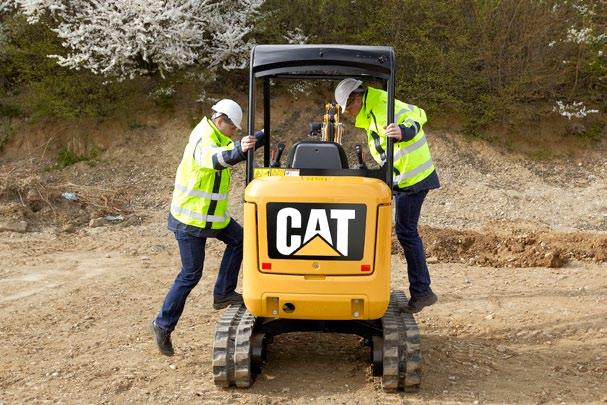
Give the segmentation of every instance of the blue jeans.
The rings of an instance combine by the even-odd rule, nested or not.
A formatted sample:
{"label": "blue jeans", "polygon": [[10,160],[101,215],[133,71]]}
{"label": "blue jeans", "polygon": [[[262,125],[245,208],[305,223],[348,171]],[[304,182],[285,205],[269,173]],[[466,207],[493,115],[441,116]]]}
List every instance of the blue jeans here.
{"label": "blue jeans", "polygon": [[395,197],[396,211],[396,223],[395,228],[397,237],[404,250],[407,266],[409,285],[409,290],[412,297],[420,297],[430,294],[432,291],[430,287],[430,276],[426,262],[424,249],[422,241],[418,233],[418,223],[422,205],[428,191],[424,190],[416,193],[397,192]]}
{"label": "blue jeans", "polygon": [[[174,235],[178,243],[182,267],[173,284],[168,291],[161,309],[155,321],[157,326],[168,331],[173,331],[184,309],[186,300],[190,292],[198,283],[202,276],[205,253],[205,246],[207,237],[198,237],[181,230],[177,230]],[[225,243],[226,247],[215,284],[213,294],[215,299],[222,299],[235,291],[243,255],[243,229],[233,218],[226,228],[218,231],[214,237]]]}

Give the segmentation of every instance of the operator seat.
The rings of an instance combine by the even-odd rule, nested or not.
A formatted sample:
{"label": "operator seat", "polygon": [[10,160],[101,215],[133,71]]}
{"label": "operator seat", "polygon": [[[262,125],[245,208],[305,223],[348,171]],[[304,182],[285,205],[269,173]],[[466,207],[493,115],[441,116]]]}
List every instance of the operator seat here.
{"label": "operator seat", "polygon": [[302,169],[348,169],[349,167],[346,154],[341,145],[333,142],[305,141],[299,141],[290,150],[287,161],[287,168]]}

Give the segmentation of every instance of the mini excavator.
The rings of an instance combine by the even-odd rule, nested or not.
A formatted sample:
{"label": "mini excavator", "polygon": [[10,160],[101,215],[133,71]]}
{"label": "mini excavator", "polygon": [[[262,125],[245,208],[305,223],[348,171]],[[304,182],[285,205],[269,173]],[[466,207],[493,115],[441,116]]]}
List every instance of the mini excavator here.
{"label": "mini excavator", "polygon": [[393,143],[388,141],[385,165],[377,169],[368,169],[362,159],[359,145],[356,151],[357,163],[350,167],[341,142],[343,132],[339,105],[326,104],[322,123],[311,126],[310,131],[319,135],[321,140],[311,140],[304,134],[303,140],[291,146],[285,164],[280,162],[285,145],[279,143],[277,153],[270,158],[270,80],[287,79],[338,80],[348,77],[383,81],[388,93],[388,122],[394,121],[394,50],[389,47],[334,45],[258,45],[251,52],[248,109],[248,133],[252,133],[255,120],[256,80],[263,80],[263,116],[265,139],[263,166],[254,167],[254,150],[249,150],[244,203],[243,305],[228,307],[217,323],[213,348],[213,372],[215,385],[226,387],[249,387],[262,370],[272,338],[280,334],[307,331],[358,334],[369,349],[371,368],[374,376],[380,377],[385,391],[416,391],[421,383],[421,355],[419,330],[412,314],[399,311],[408,303],[404,291],[390,291],[391,254]]}

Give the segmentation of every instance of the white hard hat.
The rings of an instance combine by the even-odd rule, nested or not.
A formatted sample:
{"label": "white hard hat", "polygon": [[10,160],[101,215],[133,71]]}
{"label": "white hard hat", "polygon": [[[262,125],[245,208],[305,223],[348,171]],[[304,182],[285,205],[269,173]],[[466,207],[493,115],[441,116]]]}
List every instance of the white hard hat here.
{"label": "white hard hat", "polygon": [[356,89],[362,85],[362,81],[352,78],[347,78],[343,80],[336,86],[334,94],[336,102],[341,106],[343,113],[346,107],[347,101],[351,93]]}
{"label": "white hard hat", "polygon": [[241,122],[243,114],[241,107],[234,101],[230,99],[222,99],[210,108],[214,111],[226,115],[238,129],[242,129],[241,126]]}

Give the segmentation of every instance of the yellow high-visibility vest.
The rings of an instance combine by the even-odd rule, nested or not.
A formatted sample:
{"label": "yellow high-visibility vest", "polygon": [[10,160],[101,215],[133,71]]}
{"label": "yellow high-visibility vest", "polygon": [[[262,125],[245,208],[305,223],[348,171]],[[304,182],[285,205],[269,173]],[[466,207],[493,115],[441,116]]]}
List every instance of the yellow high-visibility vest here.
{"label": "yellow high-visibility vest", "polygon": [[[394,120],[397,125],[403,124],[407,127],[415,126],[417,131],[414,138],[408,141],[394,142],[394,163],[393,184],[399,188],[406,188],[418,183],[426,178],[435,170],[430,152],[422,126],[427,120],[424,110],[416,106],[395,100]],[[379,89],[368,87],[363,97],[363,102],[360,110],[355,119],[355,126],[366,131],[370,152],[373,157],[380,165],[385,163],[385,156],[387,149],[387,139],[384,128],[387,124],[387,92]]]}
{"label": "yellow high-visibility vest", "polygon": [[234,149],[234,144],[231,139],[220,132],[211,120],[205,117],[192,131],[181,162],[177,170],[170,211],[174,218],[185,224],[208,229],[223,229],[228,225],[230,218],[228,211],[228,194],[230,185],[231,171],[224,163],[225,168],[221,170],[214,169],[213,158],[222,160],[221,152]]}

